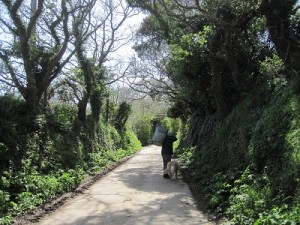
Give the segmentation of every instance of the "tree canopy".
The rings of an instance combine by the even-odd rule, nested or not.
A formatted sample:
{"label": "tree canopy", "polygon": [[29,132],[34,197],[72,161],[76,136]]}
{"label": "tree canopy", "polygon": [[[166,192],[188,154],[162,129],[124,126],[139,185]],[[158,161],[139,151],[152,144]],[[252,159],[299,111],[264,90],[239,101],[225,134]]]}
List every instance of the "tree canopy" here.
{"label": "tree canopy", "polygon": [[[175,103],[173,111],[179,113],[184,105],[186,110],[198,111],[207,114],[217,114],[221,117],[226,116],[243,97],[245,93],[249,93],[258,86],[269,81],[270,77],[261,71],[262,64],[273,55],[278,55],[286,69],[282,68],[280,72],[287,77],[294,77],[298,75],[297,54],[297,27],[299,22],[297,10],[297,1],[239,1],[235,0],[221,1],[176,1],[158,0],[156,1],[128,1],[132,6],[141,8],[149,13],[138,32],[138,37],[135,48],[143,59],[148,60],[144,67],[151,68],[151,61],[160,60],[156,74],[145,75],[141,78],[150,92],[157,88],[161,89],[163,87],[171,93]],[[168,79],[172,81],[172,85],[168,84],[161,78],[157,79],[158,73],[163,74]],[[163,51],[165,55],[159,53]]]}

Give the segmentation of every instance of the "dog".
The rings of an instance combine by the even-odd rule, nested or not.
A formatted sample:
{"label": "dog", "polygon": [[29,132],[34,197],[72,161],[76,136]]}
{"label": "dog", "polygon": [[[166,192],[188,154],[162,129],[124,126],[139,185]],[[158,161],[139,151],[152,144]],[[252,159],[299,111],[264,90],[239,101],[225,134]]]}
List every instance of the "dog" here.
{"label": "dog", "polygon": [[164,173],[169,175],[170,180],[173,181],[175,179],[177,179],[178,169],[179,169],[179,165],[177,161],[172,161],[168,162],[166,170],[165,169]]}

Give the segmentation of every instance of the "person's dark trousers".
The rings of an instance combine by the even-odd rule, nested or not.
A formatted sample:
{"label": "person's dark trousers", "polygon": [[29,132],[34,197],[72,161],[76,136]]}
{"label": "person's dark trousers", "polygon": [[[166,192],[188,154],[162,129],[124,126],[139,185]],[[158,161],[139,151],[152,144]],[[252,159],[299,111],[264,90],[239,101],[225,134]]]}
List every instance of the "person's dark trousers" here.
{"label": "person's dark trousers", "polygon": [[163,161],[163,169],[164,171],[167,167],[167,163],[171,161],[171,155],[162,155]]}

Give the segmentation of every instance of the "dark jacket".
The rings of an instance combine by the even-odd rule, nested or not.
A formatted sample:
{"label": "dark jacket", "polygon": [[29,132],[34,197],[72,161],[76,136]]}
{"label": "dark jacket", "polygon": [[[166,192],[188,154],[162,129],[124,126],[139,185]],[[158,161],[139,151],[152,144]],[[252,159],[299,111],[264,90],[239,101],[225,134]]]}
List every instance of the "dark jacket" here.
{"label": "dark jacket", "polygon": [[167,134],[165,139],[162,145],[162,147],[161,154],[164,155],[173,155],[173,142],[174,142],[178,139],[173,135],[171,135]]}

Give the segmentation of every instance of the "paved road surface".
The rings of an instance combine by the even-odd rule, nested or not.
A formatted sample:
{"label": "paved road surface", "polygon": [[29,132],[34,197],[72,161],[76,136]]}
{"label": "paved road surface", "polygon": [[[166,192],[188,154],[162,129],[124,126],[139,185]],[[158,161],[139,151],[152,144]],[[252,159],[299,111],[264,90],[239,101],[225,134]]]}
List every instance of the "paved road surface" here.
{"label": "paved road surface", "polygon": [[160,147],[152,145],[144,148],[132,158],[106,175],[88,189],[68,201],[58,209],[41,220],[38,224],[41,225],[145,225],[212,225],[202,213],[197,209],[187,185],[180,180],[172,181],[162,178],[162,160],[160,154]]}

